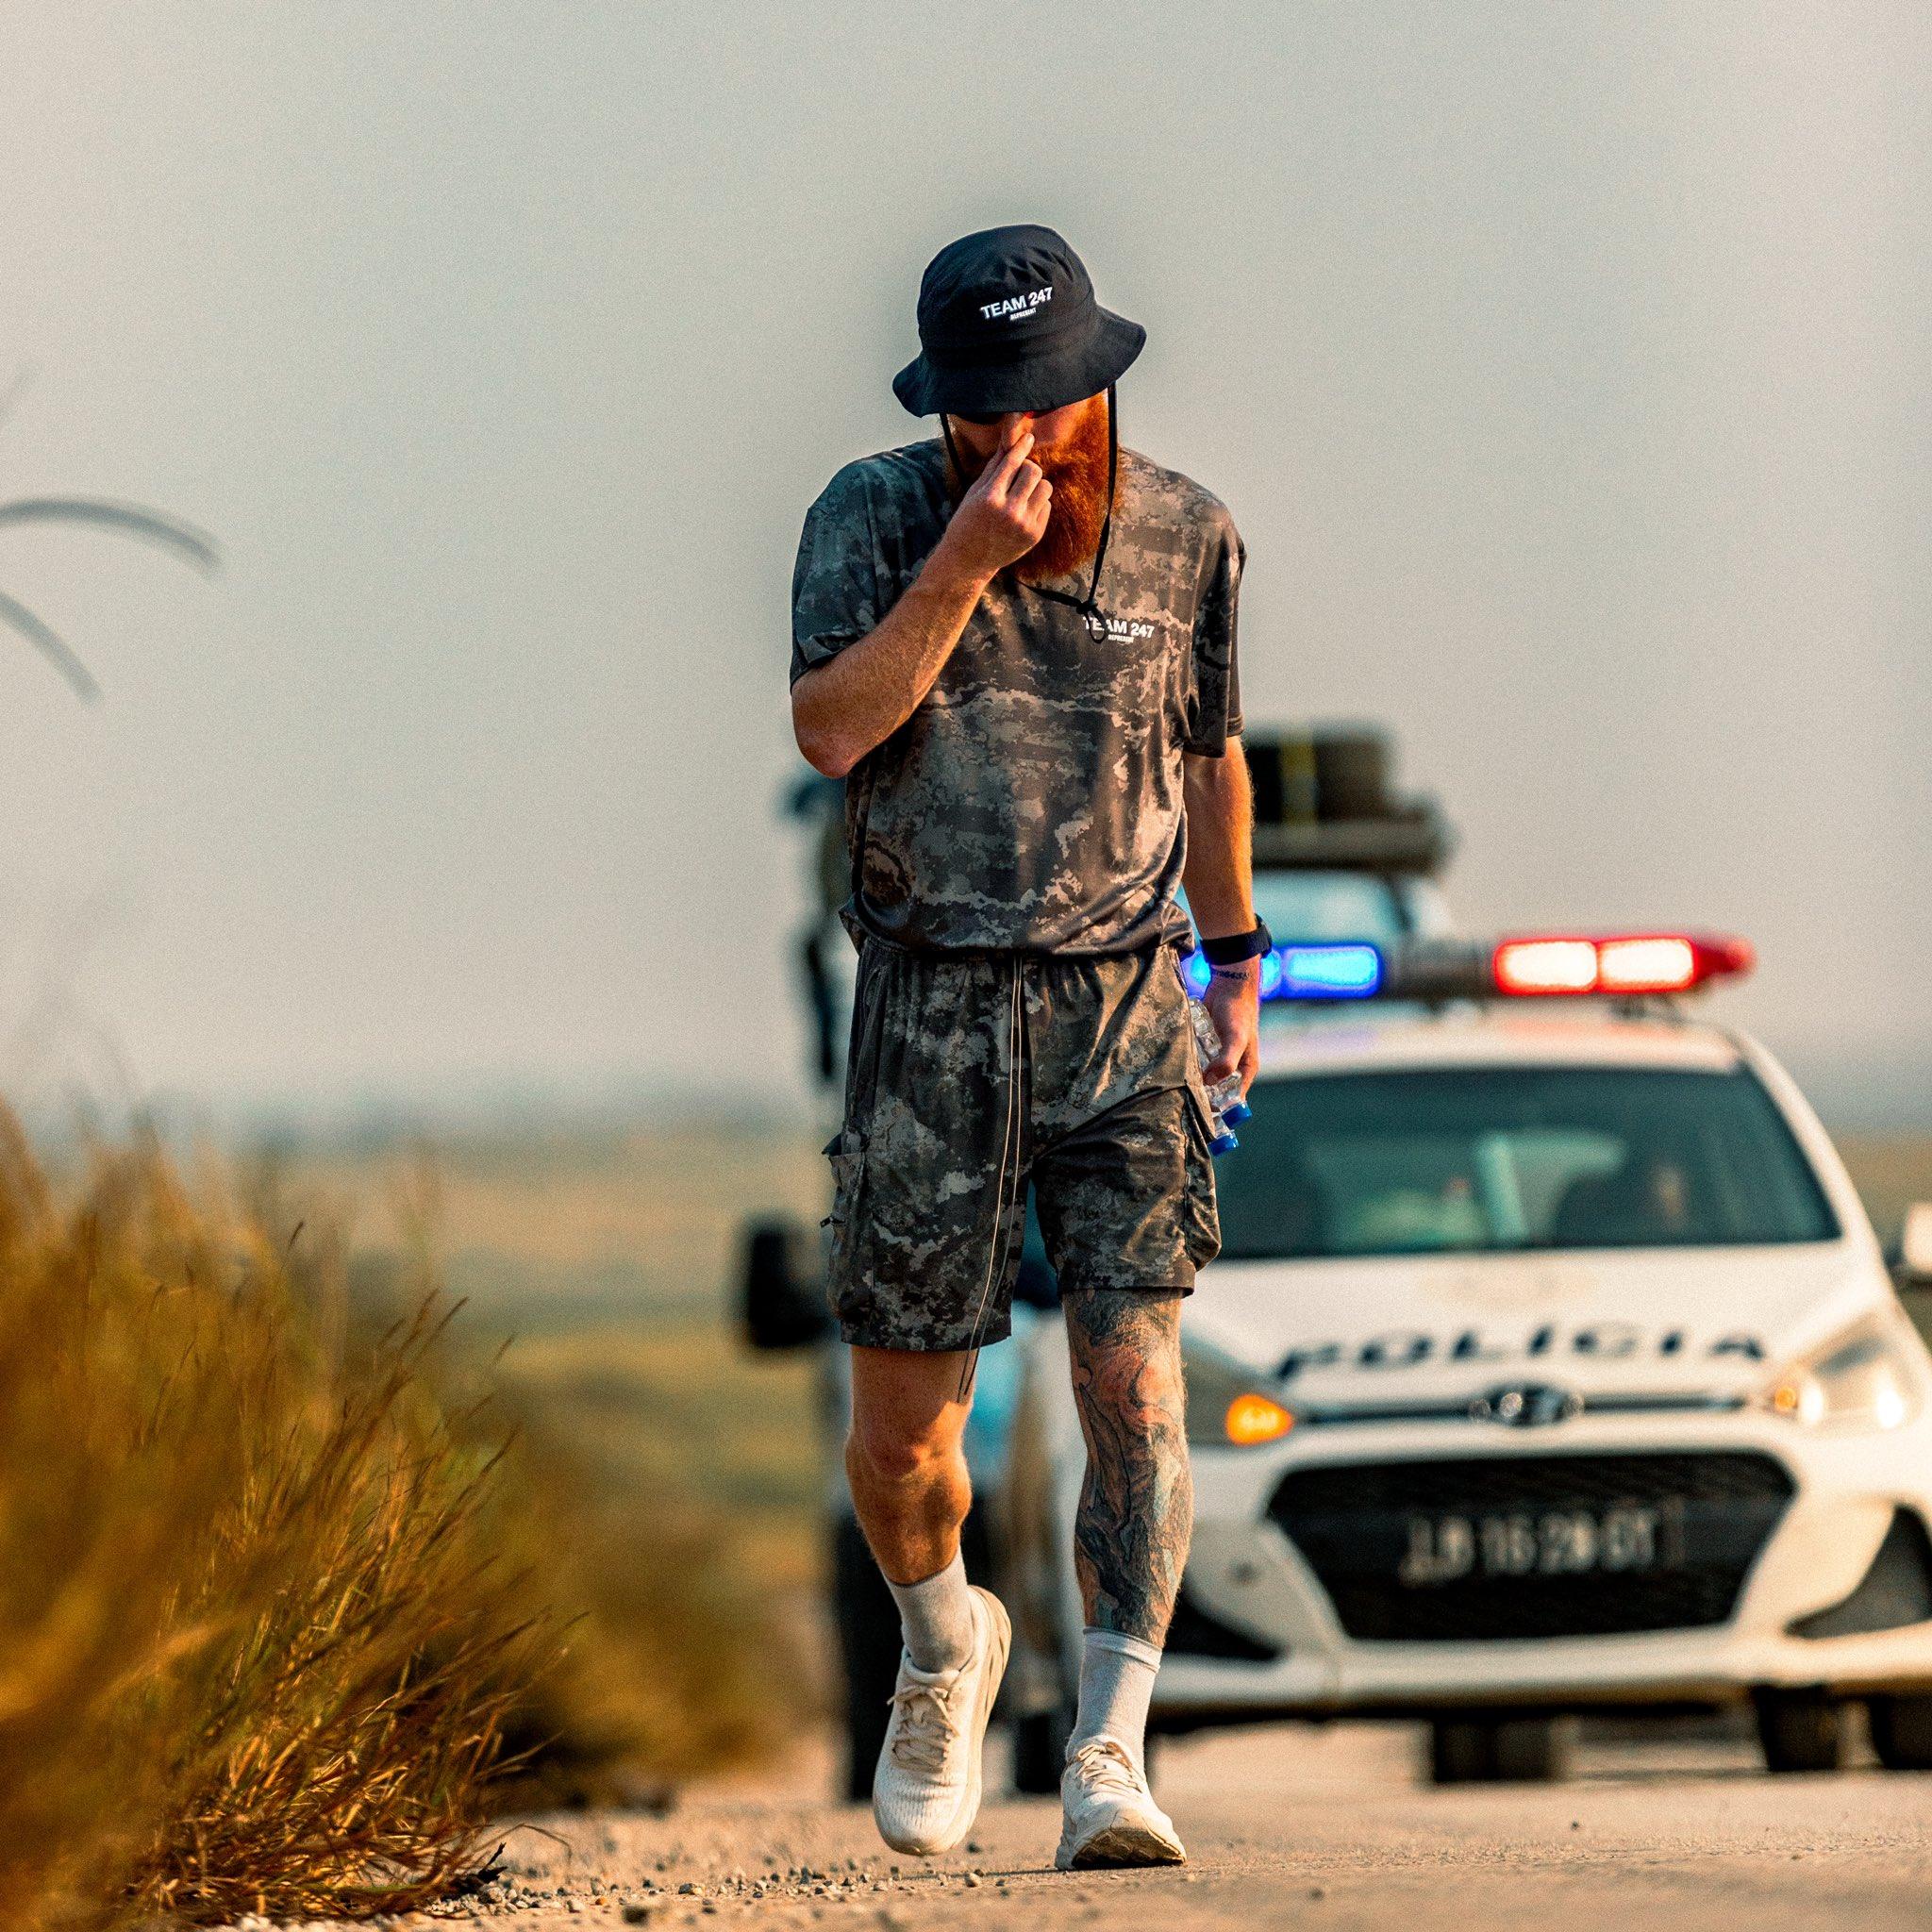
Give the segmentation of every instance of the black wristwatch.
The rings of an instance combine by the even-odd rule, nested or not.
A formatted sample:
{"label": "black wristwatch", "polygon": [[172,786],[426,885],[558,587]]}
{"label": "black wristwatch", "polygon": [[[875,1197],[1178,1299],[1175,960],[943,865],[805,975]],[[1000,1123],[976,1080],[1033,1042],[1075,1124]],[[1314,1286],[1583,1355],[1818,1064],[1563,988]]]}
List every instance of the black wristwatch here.
{"label": "black wristwatch", "polygon": [[1258,921],[1250,932],[1219,938],[1200,940],[1200,950],[1210,968],[1237,966],[1269,952],[1274,942],[1267,926]]}

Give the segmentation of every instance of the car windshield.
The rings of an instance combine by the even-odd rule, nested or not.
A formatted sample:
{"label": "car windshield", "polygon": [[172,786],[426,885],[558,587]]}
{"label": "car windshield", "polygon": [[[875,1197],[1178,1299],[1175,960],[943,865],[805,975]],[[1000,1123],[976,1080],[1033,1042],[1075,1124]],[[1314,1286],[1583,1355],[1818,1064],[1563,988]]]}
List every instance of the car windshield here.
{"label": "car windshield", "polygon": [[1387,943],[1401,937],[1405,924],[1401,905],[1394,891],[1381,878],[1350,873],[1268,873],[1255,878],[1255,908],[1278,941],[1363,940]]}
{"label": "car windshield", "polygon": [[1257,1080],[1250,1095],[1255,1117],[1239,1128],[1240,1149],[1216,1163],[1224,1257],[1255,1259],[1805,1242],[1835,1239],[1840,1228],[1808,1163],[1769,1095],[1752,1073],[1548,1066],[1468,1067]]}

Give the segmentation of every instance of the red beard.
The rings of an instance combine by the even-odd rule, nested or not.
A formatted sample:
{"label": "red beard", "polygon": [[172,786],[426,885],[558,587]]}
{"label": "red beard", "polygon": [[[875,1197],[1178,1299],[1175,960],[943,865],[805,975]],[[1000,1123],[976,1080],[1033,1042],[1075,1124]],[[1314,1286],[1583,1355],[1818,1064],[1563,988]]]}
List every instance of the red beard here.
{"label": "red beard", "polygon": [[[1070,434],[1051,444],[1036,443],[1029,455],[1053,487],[1048,525],[1039,543],[1009,568],[1013,576],[1030,584],[1066,575],[1093,558],[1108,508],[1109,472],[1109,441],[1107,399],[1093,397]],[[958,452],[967,472],[962,483],[970,484],[986,465],[967,451]]]}

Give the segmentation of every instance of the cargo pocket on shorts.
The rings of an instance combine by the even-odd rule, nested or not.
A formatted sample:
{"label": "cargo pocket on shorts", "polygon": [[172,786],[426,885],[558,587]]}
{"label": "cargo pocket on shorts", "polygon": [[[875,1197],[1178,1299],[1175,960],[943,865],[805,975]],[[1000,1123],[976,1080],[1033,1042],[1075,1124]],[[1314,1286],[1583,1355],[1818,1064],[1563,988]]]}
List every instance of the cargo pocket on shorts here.
{"label": "cargo pocket on shorts", "polygon": [[1183,1089],[1186,1133],[1186,1176],[1180,1210],[1181,1228],[1189,1258],[1197,1270],[1219,1255],[1221,1241],[1213,1159],[1210,1149],[1211,1131],[1205,1098],[1191,1085]]}
{"label": "cargo pocket on shorts", "polygon": [[827,1283],[834,1310],[841,1312],[853,1291],[851,1263],[854,1253],[854,1231],[858,1218],[865,1158],[863,1142],[849,1147],[843,1130],[823,1149],[831,1168],[834,1185],[830,1210],[821,1224],[827,1236]]}

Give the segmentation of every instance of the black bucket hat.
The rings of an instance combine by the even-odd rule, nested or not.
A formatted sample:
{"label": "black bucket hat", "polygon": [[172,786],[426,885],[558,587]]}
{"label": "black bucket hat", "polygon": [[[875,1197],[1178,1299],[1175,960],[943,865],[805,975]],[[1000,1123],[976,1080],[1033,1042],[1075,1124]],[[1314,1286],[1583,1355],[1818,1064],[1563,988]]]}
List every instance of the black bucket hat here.
{"label": "black bucket hat", "polygon": [[1143,327],[1098,306],[1089,275],[1074,251],[1052,228],[1021,224],[982,231],[952,242],[933,258],[923,276],[916,315],[923,353],[894,377],[892,389],[903,405],[915,416],[947,412],[979,416],[1054,409],[1107,389],[1135,361],[1146,339]]}

